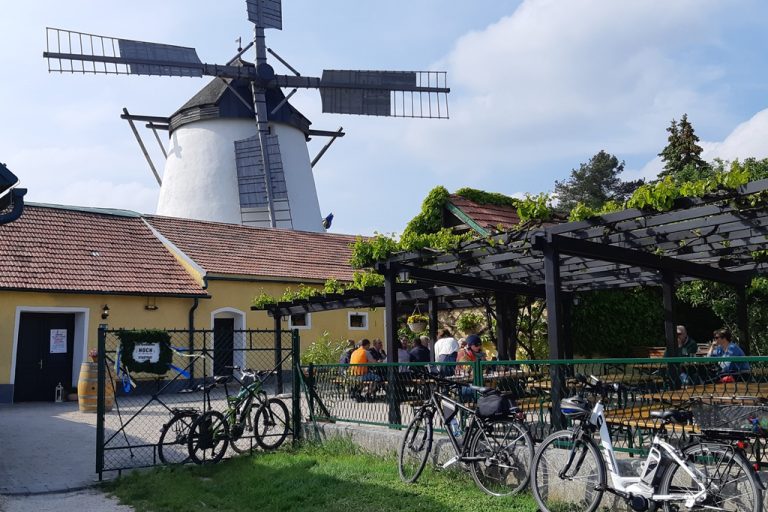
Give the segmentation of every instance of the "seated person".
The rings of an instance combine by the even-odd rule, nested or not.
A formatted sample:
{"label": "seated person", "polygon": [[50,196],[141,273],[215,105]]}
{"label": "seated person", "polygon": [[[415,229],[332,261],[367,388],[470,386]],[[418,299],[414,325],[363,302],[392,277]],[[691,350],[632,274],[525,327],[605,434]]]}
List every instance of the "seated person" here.
{"label": "seated person", "polygon": [[[470,363],[476,361],[485,359],[485,354],[482,349],[482,343],[481,339],[478,335],[472,334],[466,338],[466,346],[458,351],[457,362],[465,362]],[[471,380],[473,372],[473,365],[467,365],[460,365],[457,367],[460,374],[465,376]],[[474,393],[469,387],[463,387],[460,391],[460,395],[463,401],[472,401],[474,398]]]}
{"label": "seated person", "polygon": [[349,364],[351,360],[351,355],[355,349],[355,342],[351,339],[347,341],[347,347],[341,355],[339,360],[339,364]]}
{"label": "seated person", "polygon": [[[434,351],[435,361],[440,362],[456,362],[459,346],[457,341],[446,328],[441,333],[440,338],[435,342]],[[454,371],[454,366],[450,365],[440,365],[439,368],[440,373],[445,376],[453,375]]]}
{"label": "seated person", "polygon": [[[676,328],[678,352],[676,356],[683,357],[695,357],[698,350],[698,343],[688,335],[686,327],[682,325],[678,325]],[[672,357],[672,355],[668,349],[664,352],[664,357]]]}
{"label": "seated person", "polygon": [[[713,332],[714,339],[707,357],[726,357],[745,356],[744,352],[736,343],[732,342],[731,332],[727,329],[719,329]],[[751,371],[749,363],[740,361],[719,362],[720,370],[720,376],[724,375],[745,374]]]}
{"label": "seated person", "polygon": [[413,348],[409,352],[410,362],[422,362],[426,363],[430,362],[430,353],[429,349],[425,346],[421,338],[416,338],[413,343],[414,344]]}
{"label": "seated person", "polygon": [[375,339],[369,351],[375,360],[375,362],[386,362],[386,353],[383,348],[383,342],[379,339]]}
{"label": "seated person", "polygon": [[[410,356],[407,350],[407,338],[400,338],[397,352],[398,354],[398,362],[405,363],[410,362]],[[408,374],[411,370],[410,366],[402,365],[398,369],[401,374]]]}
{"label": "seated person", "polygon": [[371,371],[365,363],[376,363],[369,351],[371,342],[367,339],[363,339],[360,343],[360,345],[352,354],[350,358],[350,363],[357,366],[351,366],[349,370],[349,374],[359,377],[359,381],[372,383],[367,388],[365,397],[354,396],[356,398],[363,398],[372,399],[378,388],[378,384],[382,379],[378,373]]}

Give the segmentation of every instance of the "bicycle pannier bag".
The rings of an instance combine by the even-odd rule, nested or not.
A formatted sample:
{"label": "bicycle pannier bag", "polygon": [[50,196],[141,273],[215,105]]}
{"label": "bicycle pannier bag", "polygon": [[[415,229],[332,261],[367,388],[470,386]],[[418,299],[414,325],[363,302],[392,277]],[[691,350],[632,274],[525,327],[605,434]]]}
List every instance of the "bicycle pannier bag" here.
{"label": "bicycle pannier bag", "polygon": [[477,406],[477,411],[479,416],[483,417],[506,416],[512,413],[516,408],[515,404],[510,396],[497,393],[494,394],[482,396],[478,399]]}

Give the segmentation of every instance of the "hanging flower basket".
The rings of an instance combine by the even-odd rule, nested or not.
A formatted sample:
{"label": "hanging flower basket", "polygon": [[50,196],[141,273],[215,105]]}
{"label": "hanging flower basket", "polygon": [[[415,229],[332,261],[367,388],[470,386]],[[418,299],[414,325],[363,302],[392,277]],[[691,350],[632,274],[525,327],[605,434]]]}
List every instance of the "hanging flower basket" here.
{"label": "hanging flower basket", "polygon": [[408,326],[411,331],[415,333],[423,332],[426,330],[427,326],[427,322],[416,322],[410,323],[409,321]]}
{"label": "hanging flower basket", "polygon": [[410,330],[415,333],[423,332],[427,329],[428,321],[428,317],[418,312],[414,312],[414,314],[410,315],[407,320],[407,324]]}

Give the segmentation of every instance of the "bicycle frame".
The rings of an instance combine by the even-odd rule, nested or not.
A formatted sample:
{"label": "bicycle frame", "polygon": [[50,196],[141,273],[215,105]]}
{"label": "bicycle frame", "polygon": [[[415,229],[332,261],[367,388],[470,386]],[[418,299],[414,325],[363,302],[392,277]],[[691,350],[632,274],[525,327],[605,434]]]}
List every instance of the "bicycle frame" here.
{"label": "bicycle frame", "polygon": [[[626,476],[622,475],[618,466],[613,446],[604,415],[604,407],[601,400],[597,401],[587,422],[598,430],[604,459],[610,478],[612,490],[620,494],[629,494],[642,496],[657,502],[672,501],[685,501],[688,508],[705,497],[707,490],[707,478],[697,468],[689,466],[682,457],[682,452],[664,440],[657,432],[654,436],[650,450],[639,476]],[[667,464],[673,463],[679,465],[692,479],[700,488],[694,495],[673,494],[663,495],[655,494],[656,489],[652,482],[654,475],[661,469],[662,453],[669,458]]]}

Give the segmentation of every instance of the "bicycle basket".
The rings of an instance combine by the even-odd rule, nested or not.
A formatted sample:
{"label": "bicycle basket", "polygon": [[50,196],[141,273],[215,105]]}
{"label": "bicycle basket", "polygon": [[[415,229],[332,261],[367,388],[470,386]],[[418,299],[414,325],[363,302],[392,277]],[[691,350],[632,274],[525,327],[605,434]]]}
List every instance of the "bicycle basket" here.
{"label": "bicycle basket", "polygon": [[692,411],[701,431],[706,434],[737,434],[768,437],[768,406],[762,405],[726,405],[702,403],[693,406]]}
{"label": "bicycle basket", "polygon": [[513,399],[509,396],[494,393],[489,395],[481,396],[477,402],[477,414],[481,417],[486,418],[500,416],[508,416],[514,413],[517,408]]}

